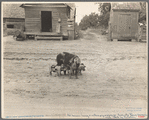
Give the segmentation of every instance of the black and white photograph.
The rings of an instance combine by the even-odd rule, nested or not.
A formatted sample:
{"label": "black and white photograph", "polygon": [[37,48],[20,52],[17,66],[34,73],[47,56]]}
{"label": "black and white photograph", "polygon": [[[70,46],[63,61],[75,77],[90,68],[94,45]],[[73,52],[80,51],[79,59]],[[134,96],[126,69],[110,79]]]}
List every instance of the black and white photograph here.
{"label": "black and white photograph", "polygon": [[1,114],[3,119],[55,119],[93,119],[143,119],[148,118],[148,3],[144,1],[132,2],[125,1],[113,2],[110,1],[80,2],[12,2],[1,2],[1,66]]}

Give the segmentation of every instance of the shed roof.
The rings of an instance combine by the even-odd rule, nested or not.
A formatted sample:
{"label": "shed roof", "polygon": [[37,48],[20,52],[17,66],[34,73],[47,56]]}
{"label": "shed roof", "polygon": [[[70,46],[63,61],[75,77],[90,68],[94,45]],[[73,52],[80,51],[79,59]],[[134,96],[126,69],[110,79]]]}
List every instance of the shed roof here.
{"label": "shed roof", "polygon": [[65,3],[71,7],[71,12],[70,13],[71,19],[75,19],[74,18],[76,15],[76,8],[75,3]]}
{"label": "shed roof", "polygon": [[74,10],[76,8],[75,3],[64,3],[70,7]]}
{"label": "shed roof", "polygon": [[63,3],[35,3],[37,4],[33,3],[27,3],[23,4],[19,7],[69,7],[71,10],[72,8],[69,4],[65,3],[67,4]]}
{"label": "shed roof", "polygon": [[111,9],[114,10],[140,10],[141,8],[140,3],[138,2],[123,2],[119,3],[111,3]]}
{"label": "shed roof", "polygon": [[14,4],[10,3],[12,4],[8,3],[7,4],[3,4],[3,18],[25,18],[25,14],[24,9],[23,9],[19,7],[21,4]]}

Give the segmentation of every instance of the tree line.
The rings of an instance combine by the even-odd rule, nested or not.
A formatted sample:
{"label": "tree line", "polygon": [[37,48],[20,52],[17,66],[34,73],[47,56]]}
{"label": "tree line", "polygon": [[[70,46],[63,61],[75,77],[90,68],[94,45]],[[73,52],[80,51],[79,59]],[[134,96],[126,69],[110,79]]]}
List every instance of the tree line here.
{"label": "tree line", "polygon": [[[86,30],[88,28],[97,28],[101,27],[108,28],[108,24],[110,19],[110,17],[111,3],[95,3],[98,4],[98,9],[100,13],[101,14],[92,13],[88,15],[86,15],[84,16],[79,24],[79,28],[82,30]],[[146,2],[140,2],[141,9],[139,13],[139,22],[141,22],[142,18],[146,21]]]}

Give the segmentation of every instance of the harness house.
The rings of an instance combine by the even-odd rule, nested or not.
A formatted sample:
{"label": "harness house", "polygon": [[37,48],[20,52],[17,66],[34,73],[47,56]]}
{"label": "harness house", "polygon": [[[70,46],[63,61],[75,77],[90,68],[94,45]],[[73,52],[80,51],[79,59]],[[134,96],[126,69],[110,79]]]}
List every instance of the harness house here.
{"label": "harness house", "polygon": [[24,34],[27,36],[30,35],[34,36],[36,40],[39,39],[58,39],[63,40],[63,38],[74,39],[74,34],[75,12],[75,7],[71,7],[67,4],[63,3],[49,3],[45,4],[45,3],[40,4],[36,3],[38,4],[22,4],[20,7],[24,8],[25,12],[25,30]]}

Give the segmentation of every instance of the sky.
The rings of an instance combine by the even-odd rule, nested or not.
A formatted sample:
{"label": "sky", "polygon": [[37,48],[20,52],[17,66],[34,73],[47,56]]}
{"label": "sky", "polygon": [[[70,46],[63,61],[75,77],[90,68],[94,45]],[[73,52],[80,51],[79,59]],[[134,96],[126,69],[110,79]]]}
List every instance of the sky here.
{"label": "sky", "polygon": [[90,13],[94,12],[99,14],[98,7],[98,5],[93,2],[75,2],[76,8],[76,23],[77,21],[78,25],[81,20],[85,15],[89,15]]}

